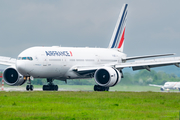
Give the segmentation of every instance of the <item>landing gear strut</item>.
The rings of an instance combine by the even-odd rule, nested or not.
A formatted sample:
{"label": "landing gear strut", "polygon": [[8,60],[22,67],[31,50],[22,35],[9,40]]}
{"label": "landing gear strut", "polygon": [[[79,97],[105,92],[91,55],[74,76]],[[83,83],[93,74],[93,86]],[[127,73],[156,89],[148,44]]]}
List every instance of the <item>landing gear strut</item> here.
{"label": "landing gear strut", "polygon": [[94,85],[94,91],[109,91],[109,87],[106,87],[98,85]]}
{"label": "landing gear strut", "polygon": [[26,89],[28,91],[30,91],[28,90],[33,91],[33,87],[34,88],[32,84],[31,86],[31,81],[30,77],[25,78],[29,81],[27,82],[28,86],[27,84]]}
{"label": "landing gear strut", "polygon": [[43,89],[42,87],[43,91],[58,91],[58,85],[54,85],[53,82],[53,80],[51,79],[47,79],[48,85],[43,85]]}

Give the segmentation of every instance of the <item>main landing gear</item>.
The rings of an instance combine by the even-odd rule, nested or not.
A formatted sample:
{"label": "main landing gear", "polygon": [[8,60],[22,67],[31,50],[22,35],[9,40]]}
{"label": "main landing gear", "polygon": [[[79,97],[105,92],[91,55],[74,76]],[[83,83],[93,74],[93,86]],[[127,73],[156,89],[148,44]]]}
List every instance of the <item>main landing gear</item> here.
{"label": "main landing gear", "polygon": [[109,91],[109,87],[106,87],[98,85],[94,85],[94,91]]}
{"label": "main landing gear", "polygon": [[43,89],[42,87],[43,91],[58,91],[58,85],[54,85],[53,82],[53,80],[51,79],[47,79],[48,85],[43,85]]}
{"label": "main landing gear", "polygon": [[28,86],[27,84],[26,89],[28,91],[30,91],[28,90],[33,91],[34,88],[32,84],[31,86],[31,78],[29,77],[24,78],[29,81],[27,82]]}

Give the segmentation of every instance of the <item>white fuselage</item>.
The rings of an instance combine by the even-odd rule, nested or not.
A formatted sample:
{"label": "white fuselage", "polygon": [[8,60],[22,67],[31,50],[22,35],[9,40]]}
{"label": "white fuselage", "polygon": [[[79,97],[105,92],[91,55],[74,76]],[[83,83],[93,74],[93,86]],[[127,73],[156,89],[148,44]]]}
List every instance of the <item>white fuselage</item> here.
{"label": "white fuselage", "polygon": [[180,82],[166,82],[163,87],[165,88],[163,89],[176,89],[180,88]]}
{"label": "white fuselage", "polygon": [[87,66],[107,65],[105,66],[117,64],[122,62],[122,59],[126,58],[126,55],[114,49],[98,48],[85,48],[65,47],[58,47],[54,46],[56,47],[35,47],[29,48],[20,53],[17,60],[16,67],[19,73],[20,72],[22,75],[27,76],[31,76],[35,78],[50,78],[64,80],[68,78],[73,79],[79,78],[83,78],[86,76],[81,76],[75,73],[75,72],[71,70],[77,66],[82,66],[89,67]]}

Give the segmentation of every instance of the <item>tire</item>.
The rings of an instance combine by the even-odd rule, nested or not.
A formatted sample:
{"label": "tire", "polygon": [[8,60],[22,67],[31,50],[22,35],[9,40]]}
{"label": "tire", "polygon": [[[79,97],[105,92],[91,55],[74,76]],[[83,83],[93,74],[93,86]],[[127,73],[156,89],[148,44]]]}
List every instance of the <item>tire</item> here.
{"label": "tire", "polygon": [[54,91],[55,89],[55,85],[49,85],[49,89],[50,87],[49,91]]}
{"label": "tire", "polygon": [[29,91],[30,88],[28,84],[26,87],[27,92],[28,91]]}
{"label": "tire", "polygon": [[42,89],[44,92],[45,88],[44,86],[46,85],[43,85]]}
{"label": "tire", "polygon": [[43,85],[43,91],[49,90],[49,86],[47,85]]}
{"label": "tire", "polygon": [[109,87],[107,87],[106,86],[105,91],[109,91]]}
{"label": "tire", "polygon": [[94,85],[94,91],[97,91],[97,85]]}
{"label": "tire", "polygon": [[97,85],[94,85],[94,91],[109,91],[109,87],[105,87]]}
{"label": "tire", "polygon": [[58,91],[58,85],[55,85],[54,87],[55,89],[53,90]]}
{"label": "tire", "polygon": [[29,89],[32,91],[33,91],[33,87],[34,89],[33,85],[30,85]]}

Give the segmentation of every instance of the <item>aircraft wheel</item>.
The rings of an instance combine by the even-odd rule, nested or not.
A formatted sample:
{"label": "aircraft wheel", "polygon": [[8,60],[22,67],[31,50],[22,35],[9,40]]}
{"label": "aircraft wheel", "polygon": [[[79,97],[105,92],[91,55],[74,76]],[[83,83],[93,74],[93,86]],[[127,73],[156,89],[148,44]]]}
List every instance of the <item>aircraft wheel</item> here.
{"label": "aircraft wheel", "polygon": [[95,84],[94,87],[94,91],[97,91],[96,86]]}
{"label": "aircraft wheel", "polygon": [[49,86],[47,85],[43,85],[43,91],[50,89],[49,88]]}
{"label": "aircraft wheel", "polygon": [[98,85],[94,85],[94,91],[101,91],[101,86]]}
{"label": "aircraft wheel", "polygon": [[32,86],[34,85],[29,85],[30,87],[29,88],[32,92],[34,87]]}
{"label": "aircraft wheel", "polygon": [[29,91],[30,88],[28,84],[26,87],[27,92],[28,91]]}
{"label": "aircraft wheel", "polygon": [[105,91],[109,91],[109,87],[105,87]]}
{"label": "aircraft wheel", "polygon": [[58,91],[58,85],[55,85],[54,88],[55,91]]}
{"label": "aircraft wheel", "polygon": [[55,86],[53,85],[50,85],[49,87],[50,89],[48,90],[53,91],[55,90]]}
{"label": "aircraft wheel", "polygon": [[94,86],[94,91],[109,91],[109,87],[105,87],[97,85]]}
{"label": "aircraft wheel", "polygon": [[58,85],[43,85],[43,89],[42,87],[43,91],[47,90],[45,91],[58,91]]}

